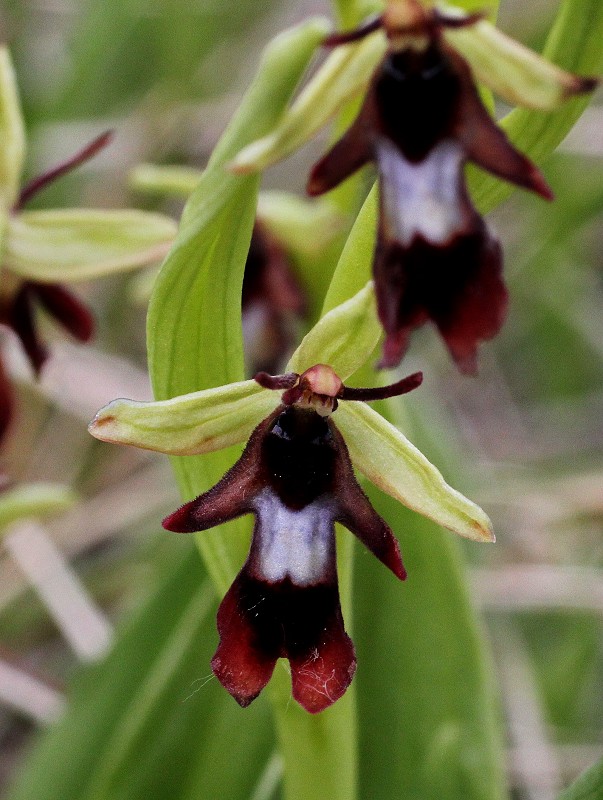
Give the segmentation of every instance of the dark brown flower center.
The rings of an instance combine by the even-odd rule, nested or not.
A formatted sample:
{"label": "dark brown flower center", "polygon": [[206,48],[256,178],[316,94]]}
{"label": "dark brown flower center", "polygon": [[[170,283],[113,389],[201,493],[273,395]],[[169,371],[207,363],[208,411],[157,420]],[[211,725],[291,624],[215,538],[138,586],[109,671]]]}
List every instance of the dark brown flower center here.
{"label": "dark brown flower center", "polygon": [[407,159],[414,162],[421,161],[434,145],[449,135],[455,120],[461,89],[460,80],[439,47],[433,42],[428,48],[422,51],[409,48],[399,52],[392,52],[387,55],[375,82],[375,90],[379,111],[379,124],[383,133],[395,143]]}
{"label": "dark brown flower center", "polygon": [[262,457],[267,473],[268,482],[285,505],[295,510],[303,508],[322,495],[332,490],[336,448],[328,421],[312,409],[289,406],[277,418],[262,444]]}

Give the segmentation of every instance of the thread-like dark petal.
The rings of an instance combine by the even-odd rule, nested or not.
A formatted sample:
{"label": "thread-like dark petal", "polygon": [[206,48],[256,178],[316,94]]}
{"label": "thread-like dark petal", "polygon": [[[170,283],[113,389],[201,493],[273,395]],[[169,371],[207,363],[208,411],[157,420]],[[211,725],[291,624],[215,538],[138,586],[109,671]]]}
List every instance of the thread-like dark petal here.
{"label": "thread-like dark petal", "polygon": [[366,19],[355,29],[348,31],[336,31],[325,38],[323,42],[323,47],[331,48],[355,42],[380,29],[383,24],[382,15],[375,15]]}
{"label": "thread-like dark petal", "polygon": [[47,186],[93,157],[110,143],[115,133],[109,129],[97,137],[76,154],[58,165],[30,181],[22,190],[20,194],[16,209],[20,209],[35,195],[41,191]]}

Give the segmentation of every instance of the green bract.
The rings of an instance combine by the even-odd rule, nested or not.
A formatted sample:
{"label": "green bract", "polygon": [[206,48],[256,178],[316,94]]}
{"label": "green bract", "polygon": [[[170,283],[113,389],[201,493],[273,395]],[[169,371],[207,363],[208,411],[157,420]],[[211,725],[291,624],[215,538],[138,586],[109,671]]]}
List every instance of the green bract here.
{"label": "green bract", "polygon": [[[244,440],[251,432],[279,403],[278,395],[252,381],[243,381],[158,402],[114,401],[99,412],[89,428],[92,435],[105,441],[132,445],[173,455],[187,455],[211,452]],[[379,487],[406,505],[465,537],[485,541],[494,541],[490,523],[482,510],[447,484],[437,469],[392,425],[363,403],[343,401],[335,414],[335,420],[345,437],[352,459],[359,469]],[[329,364],[343,380],[366,363],[379,339],[380,329],[377,320],[372,282],[351,299],[327,313],[308,334],[290,360],[288,370],[300,373],[319,361]]]}
{"label": "green bract", "polygon": [[348,301],[338,306],[325,315],[304,338],[287,365],[287,371],[301,373],[315,364],[320,363],[328,364],[342,380],[346,379],[366,363],[378,343],[381,333],[381,327],[377,317],[373,284],[370,280],[365,287]]}
{"label": "green bract", "polygon": [[[320,199],[311,201],[289,192],[274,190],[260,192],[257,207],[257,220],[264,224],[287,250],[296,253],[314,255],[321,252],[343,230],[343,218],[329,202]],[[202,170],[184,166],[158,166],[150,164],[141,164],[130,172],[130,184],[136,190],[154,194],[188,198],[204,175]]]}

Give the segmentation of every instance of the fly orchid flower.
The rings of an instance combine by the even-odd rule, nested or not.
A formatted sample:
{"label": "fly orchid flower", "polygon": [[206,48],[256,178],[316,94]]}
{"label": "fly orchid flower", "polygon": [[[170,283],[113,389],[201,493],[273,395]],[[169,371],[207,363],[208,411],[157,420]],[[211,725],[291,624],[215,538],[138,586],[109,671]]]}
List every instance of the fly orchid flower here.
{"label": "fly orchid flower", "polygon": [[[51,183],[98,153],[112,138],[112,132],[105,132],[72,157],[19,188],[25,153],[25,135],[16,82],[8,50],[0,46],[0,132],[2,136],[0,155],[0,324],[12,329],[20,340],[37,375],[47,357],[47,350],[37,331],[34,306],[39,305],[79,341],[88,341],[93,334],[93,316],[86,306],[62,284],[86,280],[155,262],[165,255],[175,236],[177,227],[174,221],[162,215],[132,210],[113,210],[68,209],[49,211],[28,211],[23,208],[31,198]],[[10,422],[12,407],[12,390],[4,369],[0,363],[0,440]]]}
{"label": "fly orchid flower", "polygon": [[[369,358],[380,336],[373,289],[371,283],[352,299],[332,310],[310,331],[294,354],[284,375],[257,374],[256,379],[149,404],[118,399],[100,411],[90,427],[91,434],[102,440],[139,446],[171,454],[192,454],[212,451],[249,438],[242,455],[219,483],[166,518],[163,527],[178,532],[202,531],[245,514],[255,514],[256,521],[248,558],[222,602],[218,612],[219,645],[211,665],[216,677],[242,706],[248,705],[267,683],[280,656],[290,660],[294,698],[309,712],[319,712],[340,698],[352,679],[356,664],[353,644],[345,631],[339,600],[336,568],[334,522],[341,522],[400,579],[406,578],[397,539],[371,505],[354,476],[353,465],[393,497],[464,536],[480,541],[493,541],[490,523],[483,511],[446,484],[439,472],[399,431],[363,402],[396,396],[419,386],[422,376],[419,372],[390,386],[373,389],[352,389],[342,382]],[[319,352],[330,362],[316,364]]]}
{"label": "fly orchid flower", "polygon": [[[373,267],[380,320],[386,333],[381,367],[395,367],[405,353],[412,330],[430,320],[436,325],[456,363],[463,373],[476,371],[478,342],[495,337],[506,316],[507,292],[502,276],[502,252],[498,242],[470,200],[464,177],[465,163],[472,162],[496,176],[551,200],[552,193],[538,168],[514,148],[484,107],[474,81],[481,81],[511,102],[548,110],[571,95],[591,91],[598,81],[566,74],[498,32],[479,14],[466,14],[455,8],[426,7],[418,0],[389,0],[385,12],[354,31],[329,36],[324,44],[345,51],[337,60],[334,56],[301,95],[273,134],[249,146],[236,157],[232,167],[240,172],[260,168],[287,154],[359,87],[367,90],[361,109],[348,131],[312,169],[307,188],[312,196],[329,191],[368,162],[376,162],[380,191],[380,215]],[[322,109],[314,113],[312,123],[296,131],[297,118],[312,105],[322,101]]]}

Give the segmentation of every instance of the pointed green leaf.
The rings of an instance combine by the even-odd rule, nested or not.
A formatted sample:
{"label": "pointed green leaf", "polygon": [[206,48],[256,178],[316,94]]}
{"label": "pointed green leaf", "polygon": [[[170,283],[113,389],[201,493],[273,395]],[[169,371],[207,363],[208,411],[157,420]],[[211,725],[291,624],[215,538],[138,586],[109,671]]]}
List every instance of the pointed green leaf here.
{"label": "pointed green leaf", "polygon": [[9,52],[6,46],[0,46],[0,208],[1,212],[6,212],[13,207],[19,195],[19,189],[26,147],[24,125],[15,74]]}
{"label": "pointed green leaf", "polygon": [[44,517],[67,510],[77,499],[72,489],[61,484],[43,483],[32,483],[18,486],[0,493],[0,530],[20,519],[35,517]]}
{"label": "pointed green leaf", "polygon": [[177,225],[171,218],[158,214],[134,210],[107,210],[65,209],[61,210],[21,212],[10,217],[7,228],[4,258],[4,265],[14,273],[28,279],[44,282],[73,282],[86,280],[156,262],[164,257],[175,237]]}
{"label": "pointed green leaf", "polygon": [[553,110],[573,95],[593,90],[593,81],[585,80],[556,66],[533,51],[506,35],[486,20],[481,20],[470,27],[445,30],[445,38],[470,64],[477,80],[487,86],[510,103],[532,109]]}
{"label": "pointed green leaf", "polygon": [[255,141],[240,152],[231,164],[231,168],[238,173],[245,173],[259,171],[289,155],[313,137],[350,99],[360,94],[367,88],[373,72],[386,50],[385,38],[380,32],[367,37],[360,42],[336,48],[328,57],[272,131],[262,139]]}
{"label": "pointed green leaf", "polygon": [[129,173],[129,183],[132,188],[141,192],[187,198],[197,186],[203,174],[203,171],[192,167],[182,166],[161,166],[150,164],[140,164]]}
{"label": "pointed green leaf", "polygon": [[381,335],[381,328],[377,315],[373,283],[369,281],[364,288],[349,300],[336,307],[322,317],[305,337],[291,358],[286,370],[301,373],[315,364],[323,363],[332,367],[341,380],[345,380],[365,364],[373,352]]}
{"label": "pointed green leaf", "polygon": [[[10,800],[160,800],[191,800],[223,797],[232,800],[248,800],[274,749],[274,738],[267,704],[261,697],[250,709],[240,709],[215,680],[208,680],[209,664],[216,643],[214,594],[190,539],[180,538],[179,542],[156,552],[150,596],[144,599],[133,618],[120,628],[113,647],[105,660],[85,670],[78,669],[69,689],[66,715],[38,738],[37,744],[16,776],[16,783],[8,794]],[[233,764],[245,763],[245,769],[233,769]]]}
{"label": "pointed green leaf", "polygon": [[478,541],[494,541],[494,536],[489,518],[479,507],[447,484],[440,473],[416,447],[410,443],[397,428],[364,403],[341,403],[334,417],[335,423],[344,436],[353,462],[373,483],[405,505],[464,537]]}
{"label": "pointed green leaf", "polygon": [[89,426],[89,432],[98,439],[108,442],[131,445],[172,455],[191,455],[215,451],[246,440],[257,425],[278,405],[279,395],[261,388],[255,381],[250,380],[221,387],[188,394],[164,401],[144,402],[121,399],[115,400],[100,410]]}

